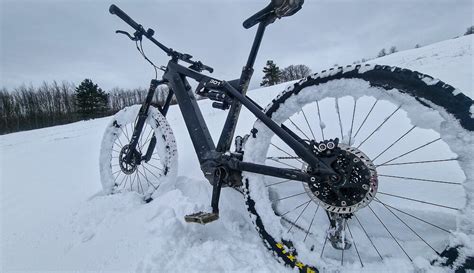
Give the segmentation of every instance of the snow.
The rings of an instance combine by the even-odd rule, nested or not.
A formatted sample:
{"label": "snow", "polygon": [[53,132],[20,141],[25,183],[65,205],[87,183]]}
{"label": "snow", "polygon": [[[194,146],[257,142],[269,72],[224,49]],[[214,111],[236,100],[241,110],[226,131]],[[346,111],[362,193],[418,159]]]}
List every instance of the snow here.
{"label": "snow", "polygon": [[[221,198],[221,213],[219,221],[203,226],[184,223],[183,215],[209,208],[211,188],[201,172],[183,121],[177,107],[172,106],[167,118],[178,142],[179,168],[177,181],[169,181],[160,187],[153,202],[145,205],[136,194],[103,195],[99,175],[99,154],[102,135],[111,118],[105,118],[42,129],[0,136],[1,255],[0,264],[1,272],[25,271],[38,272],[60,271],[65,272],[103,271],[138,272],[294,272],[278,264],[261,242],[246,211],[241,193],[224,188]],[[472,97],[472,39],[471,35],[411,50],[399,52],[373,61],[374,63],[394,65],[416,70],[447,82]],[[211,107],[211,101],[199,101],[212,136],[217,141],[226,113]],[[249,95],[262,106],[266,105],[284,89],[292,90],[289,83],[251,91]],[[236,133],[240,135],[248,133],[256,119],[244,109]],[[349,268],[351,272],[388,270],[392,265],[390,260],[380,264],[370,264],[363,271],[357,263]],[[397,269],[390,269],[393,273],[412,266],[400,262]],[[426,260],[415,260],[417,268],[426,268]],[[460,235],[456,239],[472,244],[471,237]],[[461,219],[467,228],[472,224],[470,219]],[[457,138],[470,138],[461,134],[450,137]]]}
{"label": "snow", "polygon": [[422,47],[399,52],[369,61],[368,63],[392,65],[417,71],[427,74],[435,78],[431,80],[434,85],[437,78],[459,89],[465,94],[472,98],[474,94],[473,82],[473,51],[474,35],[466,35],[458,38],[447,40]]}

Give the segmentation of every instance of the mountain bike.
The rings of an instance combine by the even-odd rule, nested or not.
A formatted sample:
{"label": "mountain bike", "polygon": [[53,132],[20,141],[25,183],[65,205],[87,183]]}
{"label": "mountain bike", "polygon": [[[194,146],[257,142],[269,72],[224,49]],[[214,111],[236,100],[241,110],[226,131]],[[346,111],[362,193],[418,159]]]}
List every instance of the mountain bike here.
{"label": "mountain bike", "polygon": [[[473,163],[472,150],[474,125],[472,100],[450,85],[421,73],[395,67],[367,64],[333,68],[309,76],[289,86],[264,108],[246,95],[257,55],[266,27],[278,19],[292,15],[301,9],[304,0],[272,0],[269,5],[245,21],[242,25],[247,29],[258,25],[248,59],[238,79],[227,81],[208,76],[214,69],[189,55],[167,47],[154,38],[155,30],[141,26],[115,5],[111,5],[109,11],[127,23],[135,32],[115,31],[133,40],[143,57],[157,70],[163,70],[162,79],[152,79],[144,104],[124,108],[113,117],[104,134],[100,156],[100,172],[104,192],[108,194],[132,191],[142,195],[145,202],[152,202],[155,192],[162,183],[172,183],[177,174],[177,146],[172,130],[165,118],[174,96],[182,114],[203,173],[212,186],[211,211],[185,215],[186,222],[205,224],[219,219],[219,200],[222,187],[241,189],[253,223],[266,246],[284,264],[306,273],[348,267],[355,268],[383,262],[404,271],[433,266],[462,271],[473,267]],[[212,107],[228,112],[219,140],[215,144],[207,127],[195,94],[213,101]],[[171,57],[166,67],[157,67],[145,54],[141,45],[144,37]],[[257,118],[248,135],[233,137],[242,106]],[[168,93],[166,100],[156,107],[152,100],[158,86],[164,87]],[[193,89],[188,79],[196,81],[197,87]]]}

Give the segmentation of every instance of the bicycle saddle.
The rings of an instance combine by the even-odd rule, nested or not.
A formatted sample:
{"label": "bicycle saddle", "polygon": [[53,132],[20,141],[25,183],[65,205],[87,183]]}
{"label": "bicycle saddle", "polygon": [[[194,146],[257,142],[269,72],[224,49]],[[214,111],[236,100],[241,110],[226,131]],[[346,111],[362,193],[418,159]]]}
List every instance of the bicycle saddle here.
{"label": "bicycle saddle", "polygon": [[289,16],[294,14],[301,9],[304,2],[304,0],[271,0],[271,3],[266,7],[249,18],[245,20],[243,24],[244,28],[248,29],[257,24],[261,22],[267,21],[269,24],[274,22],[278,18]]}

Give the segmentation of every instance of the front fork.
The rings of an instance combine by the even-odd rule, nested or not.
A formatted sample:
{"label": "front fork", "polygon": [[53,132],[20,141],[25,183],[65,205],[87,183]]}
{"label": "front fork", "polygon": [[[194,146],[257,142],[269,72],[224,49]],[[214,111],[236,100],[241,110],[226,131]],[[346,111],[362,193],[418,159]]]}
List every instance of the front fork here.
{"label": "front fork", "polygon": [[[130,140],[128,152],[124,159],[125,163],[129,163],[134,160],[139,162],[134,162],[138,165],[141,161],[146,161],[146,162],[150,160],[154,150],[157,142],[156,137],[154,131],[145,155],[141,156],[142,157],[137,159],[135,155],[139,154],[137,150],[138,142],[148,115],[149,108],[152,102],[156,90],[159,85],[165,83],[165,81],[160,81],[153,79],[150,83],[147,96],[145,101],[142,105],[139,112],[135,125],[132,136]],[[173,95],[172,89],[170,91],[163,107],[159,107],[160,112],[165,116],[167,112]]]}

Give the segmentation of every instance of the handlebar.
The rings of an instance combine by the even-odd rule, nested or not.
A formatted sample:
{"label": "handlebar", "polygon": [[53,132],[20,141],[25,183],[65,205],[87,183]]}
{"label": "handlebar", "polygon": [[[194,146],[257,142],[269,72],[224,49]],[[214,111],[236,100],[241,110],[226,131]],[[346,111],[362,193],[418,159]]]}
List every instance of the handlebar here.
{"label": "handlebar", "polygon": [[118,7],[116,5],[112,4],[109,8],[109,12],[114,15],[116,15],[128,24],[137,31],[143,30],[143,27],[139,24],[137,23],[130,17]]}
{"label": "handlebar", "polygon": [[[192,56],[188,54],[183,54],[165,46],[158,41],[154,37],[153,39],[154,31],[151,29],[145,30],[142,25],[141,25],[136,22],[116,5],[112,4],[109,8],[109,12],[114,15],[118,16],[120,18],[134,29],[136,29],[135,38],[144,36],[164,51],[170,56],[175,59],[178,59],[189,64],[191,64],[191,68],[197,70],[206,70],[213,74],[214,69],[206,65],[199,61],[191,61]],[[129,38],[132,36],[123,31],[119,31],[116,33],[126,33]]]}

